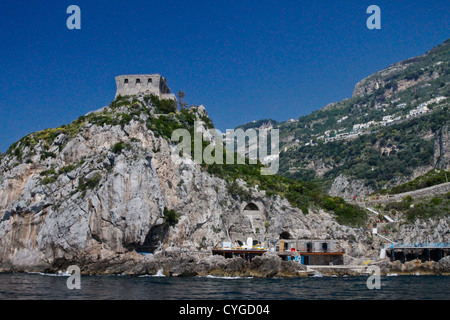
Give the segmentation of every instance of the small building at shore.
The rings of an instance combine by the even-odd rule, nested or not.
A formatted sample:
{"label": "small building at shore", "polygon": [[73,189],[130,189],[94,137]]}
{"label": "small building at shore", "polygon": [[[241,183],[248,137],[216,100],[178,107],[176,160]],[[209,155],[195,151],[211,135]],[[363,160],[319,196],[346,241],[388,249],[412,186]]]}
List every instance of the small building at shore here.
{"label": "small building at shore", "polygon": [[216,248],[212,249],[212,255],[221,255],[228,258],[240,257],[246,261],[250,262],[255,256],[260,256],[269,251],[277,253],[283,261],[292,261],[307,265],[343,265],[345,252],[340,245],[338,241],[334,240],[307,240],[303,239],[293,240],[289,240],[281,239],[273,243],[273,247],[267,248],[262,244],[249,238],[245,245],[241,242],[232,245],[226,241],[221,248]]}

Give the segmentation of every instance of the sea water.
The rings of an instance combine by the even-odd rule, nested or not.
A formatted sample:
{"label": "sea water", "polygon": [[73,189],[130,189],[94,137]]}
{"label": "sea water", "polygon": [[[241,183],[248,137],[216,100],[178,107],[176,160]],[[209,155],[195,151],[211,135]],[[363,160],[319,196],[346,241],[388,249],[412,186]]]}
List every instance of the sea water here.
{"label": "sea water", "polygon": [[90,300],[94,299],[121,300],[179,300],[183,299],[206,300],[299,300],[335,299],[339,300],[356,299],[377,299],[390,300],[413,299],[449,299],[450,277],[442,276],[381,276],[381,289],[368,290],[367,284],[367,276],[331,277],[310,277],[291,279],[272,279],[225,277],[199,277],[181,278],[165,277],[160,275],[144,277],[123,275],[119,276],[81,276],[81,290],[68,290],[67,285],[67,274],[21,274],[1,273],[0,278],[0,299],[51,299],[66,300],[77,299]]}

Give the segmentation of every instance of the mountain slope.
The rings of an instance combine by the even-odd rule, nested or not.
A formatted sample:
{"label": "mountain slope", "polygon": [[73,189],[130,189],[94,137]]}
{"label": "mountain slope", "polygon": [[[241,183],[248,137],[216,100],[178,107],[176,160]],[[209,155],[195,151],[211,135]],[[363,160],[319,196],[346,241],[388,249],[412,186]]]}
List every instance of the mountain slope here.
{"label": "mountain slope", "polygon": [[[280,174],[291,178],[303,180],[321,180],[328,189],[336,181],[331,194],[349,197],[355,192],[362,195],[370,193],[377,189],[389,188],[415,178],[436,166],[443,169],[447,166],[450,152],[449,146],[438,141],[448,141],[448,128],[450,116],[448,107],[450,100],[450,39],[423,55],[397,63],[362,80],[356,85],[352,97],[339,102],[330,104],[319,110],[295,120],[277,123],[274,127],[280,129],[281,150],[280,159]],[[338,182],[346,180],[346,186],[354,185],[347,190]],[[438,166],[436,160],[447,164]]]}

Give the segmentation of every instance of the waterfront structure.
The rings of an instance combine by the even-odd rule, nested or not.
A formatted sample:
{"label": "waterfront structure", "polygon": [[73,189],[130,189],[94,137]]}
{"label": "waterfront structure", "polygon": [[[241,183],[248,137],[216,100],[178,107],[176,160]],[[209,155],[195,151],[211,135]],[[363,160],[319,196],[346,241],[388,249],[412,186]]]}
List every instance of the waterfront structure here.
{"label": "waterfront structure", "polygon": [[450,243],[443,243],[393,243],[386,245],[384,249],[382,249],[380,254],[380,258],[385,258],[386,256],[391,259],[391,261],[399,260],[403,263],[407,261],[415,260],[417,259],[423,262],[430,261],[438,261],[444,257],[450,254]]}
{"label": "waterfront structure", "polygon": [[269,251],[277,254],[285,261],[292,261],[307,265],[344,265],[344,259],[345,251],[340,245],[338,241],[334,240],[317,240],[303,239],[293,240],[281,239],[274,243],[273,247],[268,249],[260,243],[249,238],[245,244],[240,241],[233,245],[228,242],[224,242],[222,247],[212,249],[212,255],[221,255],[227,258],[240,257],[247,261],[251,261],[255,256],[260,256]]}

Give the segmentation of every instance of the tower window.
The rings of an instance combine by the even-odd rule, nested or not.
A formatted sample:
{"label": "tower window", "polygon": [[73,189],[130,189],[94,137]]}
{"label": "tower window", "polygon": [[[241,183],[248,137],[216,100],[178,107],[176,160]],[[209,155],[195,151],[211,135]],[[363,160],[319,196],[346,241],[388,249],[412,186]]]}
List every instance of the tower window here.
{"label": "tower window", "polygon": [[151,84],[152,82],[152,78],[148,78],[148,84]]}
{"label": "tower window", "polygon": [[141,84],[140,79],[136,79],[136,84],[140,84],[140,82]]}
{"label": "tower window", "polygon": [[128,79],[124,79],[124,84],[128,84]]}

